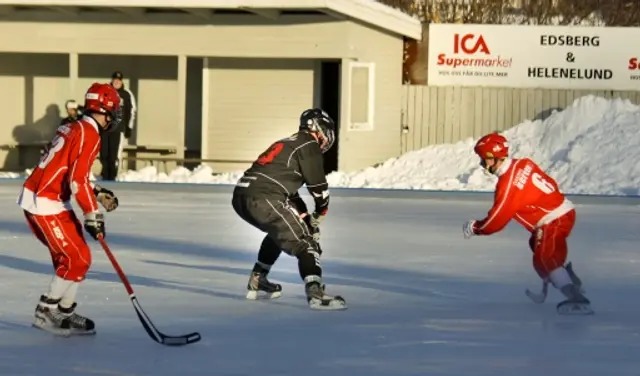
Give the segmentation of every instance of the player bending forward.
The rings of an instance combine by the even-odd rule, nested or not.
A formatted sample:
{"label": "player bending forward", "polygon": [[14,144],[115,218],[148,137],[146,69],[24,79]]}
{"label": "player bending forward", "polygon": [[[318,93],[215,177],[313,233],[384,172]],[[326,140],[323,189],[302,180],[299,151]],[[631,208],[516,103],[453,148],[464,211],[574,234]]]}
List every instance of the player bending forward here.
{"label": "player bending forward", "polygon": [[97,202],[101,203],[107,211],[115,210],[118,205],[118,200],[111,191],[90,183],[89,178],[90,169],[100,149],[100,133],[107,131],[117,124],[120,99],[116,91],[110,85],[94,83],[85,94],[85,115],[80,119],[59,127],[48,151],[24,183],[18,202],[25,214],[27,222],[34,234],[50,251],[55,274],[46,293],[42,295],[36,308],[34,326],[58,335],[85,334],[95,334],[95,326],[93,320],[75,313],[78,285],[84,280],[91,263],[91,254],[82,232],[82,225],[74,213],[70,200],[73,194],[84,215],[84,229],[95,239],[105,234],[104,216],[99,212]]}
{"label": "player bending forward", "polygon": [[466,223],[463,228],[464,237],[468,239],[475,235],[490,235],[503,229],[508,223],[513,218],[532,233],[529,244],[533,254],[533,266],[546,285],[549,281],[568,298],[557,305],[558,313],[588,314],[592,313],[589,300],[582,293],[580,280],[573,271],[570,263],[563,267],[568,251],[567,240],[574,226],[576,214],[572,202],[565,198],[555,181],[530,159],[508,159],[509,148],[506,138],[496,133],[492,133],[481,138],[475,146],[475,152],[481,159],[481,165],[490,173],[498,176],[494,204],[485,219],[478,221],[473,220]]}
{"label": "player bending forward", "polygon": [[[333,297],[325,294],[320,260],[321,250],[318,242],[320,233],[319,226],[327,213],[329,202],[329,192],[323,165],[323,154],[331,148],[335,139],[335,123],[322,109],[310,109],[301,113],[299,131],[290,137],[275,142],[264,152],[258,158],[239,180],[234,190],[232,204],[237,214],[248,223],[266,233],[259,250],[257,261],[254,266],[247,287],[247,299],[256,299],[260,297],[278,298],[282,289],[281,285],[272,283],[267,279],[267,275],[283,250],[288,254],[298,259],[299,273],[304,282],[308,304],[313,309],[339,310],[347,308],[344,299],[338,296]],[[306,205],[297,192],[305,183],[315,202],[315,211],[308,215]]]}

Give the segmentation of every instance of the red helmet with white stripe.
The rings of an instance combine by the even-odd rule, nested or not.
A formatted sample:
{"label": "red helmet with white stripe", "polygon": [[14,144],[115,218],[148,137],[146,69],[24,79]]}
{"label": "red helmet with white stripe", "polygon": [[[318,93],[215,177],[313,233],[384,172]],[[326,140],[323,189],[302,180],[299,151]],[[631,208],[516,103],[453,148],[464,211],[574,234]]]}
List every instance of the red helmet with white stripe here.
{"label": "red helmet with white stripe", "polygon": [[107,124],[105,128],[106,131],[113,129],[115,124],[119,122],[121,118],[121,100],[116,90],[110,85],[106,84],[94,83],[88,90],[85,95],[84,113],[98,113],[106,115]]}
{"label": "red helmet with white stripe", "polygon": [[509,156],[509,147],[507,139],[503,136],[497,133],[491,133],[481,138],[476,144],[474,148],[475,153],[483,159],[503,159]]}

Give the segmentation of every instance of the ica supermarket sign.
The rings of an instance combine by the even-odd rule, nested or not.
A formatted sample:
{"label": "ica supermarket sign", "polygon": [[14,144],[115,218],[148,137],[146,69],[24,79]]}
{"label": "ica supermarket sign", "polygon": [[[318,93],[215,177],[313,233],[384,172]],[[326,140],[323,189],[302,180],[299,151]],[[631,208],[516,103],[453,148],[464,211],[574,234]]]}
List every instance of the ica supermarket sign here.
{"label": "ica supermarket sign", "polygon": [[455,24],[431,24],[429,28],[428,84],[434,86],[482,86],[530,88],[640,90],[640,44],[626,43],[631,40],[640,40],[640,28],[614,28],[535,26]]}

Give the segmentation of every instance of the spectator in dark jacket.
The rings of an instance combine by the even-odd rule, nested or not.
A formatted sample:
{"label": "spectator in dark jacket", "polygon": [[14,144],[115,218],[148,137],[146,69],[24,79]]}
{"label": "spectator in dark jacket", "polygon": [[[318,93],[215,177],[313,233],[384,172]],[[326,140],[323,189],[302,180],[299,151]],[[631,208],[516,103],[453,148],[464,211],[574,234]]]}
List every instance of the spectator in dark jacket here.
{"label": "spectator in dark jacket", "polygon": [[119,122],[111,132],[103,132],[101,136],[101,144],[100,159],[102,166],[102,180],[116,180],[120,163],[122,156],[123,147],[125,142],[124,139],[131,137],[137,109],[135,97],[131,91],[125,88],[122,71],[113,72],[111,84],[118,92],[121,99],[121,108],[122,114]]}
{"label": "spectator in dark jacket", "polygon": [[[61,120],[60,125],[64,125],[76,121],[82,114],[81,108],[75,100],[71,99],[66,101],[65,106],[67,112],[67,116]],[[48,152],[51,147],[51,142],[49,142],[40,149],[40,154],[43,155]]]}
{"label": "spectator in dark jacket", "polygon": [[75,100],[71,99],[66,101],[65,106],[67,113],[67,117],[63,119],[62,120],[60,124],[61,125],[67,124],[75,121],[82,115],[78,104]]}

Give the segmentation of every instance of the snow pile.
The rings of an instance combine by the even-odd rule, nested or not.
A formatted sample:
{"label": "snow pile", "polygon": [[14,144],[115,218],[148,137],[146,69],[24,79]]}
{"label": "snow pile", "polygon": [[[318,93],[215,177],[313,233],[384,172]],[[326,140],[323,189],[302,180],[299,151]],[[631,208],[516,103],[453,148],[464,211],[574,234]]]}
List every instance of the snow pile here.
{"label": "snow pile", "polygon": [[216,183],[220,184],[235,183],[242,174],[242,171],[230,174],[214,175],[212,169],[204,164],[191,171],[184,167],[178,167],[168,174],[164,173],[158,173],[157,169],[153,166],[148,166],[136,171],[130,170],[125,172],[119,176],[117,180],[121,181],[136,182],[149,182],[172,183]]}
{"label": "snow pile", "polygon": [[[640,108],[626,100],[617,99],[611,100],[593,96],[578,98],[567,110],[555,113],[543,121],[526,121],[502,133],[510,140],[511,154],[514,158],[528,157],[532,159],[557,180],[564,192],[584,194],[640,195]],[[331,187],[394,189],[452,190],[492,191],[495,185],[495,177],[485,174],[479,166],[479,160],[473,152],[475,140],[470,138],[454,144],[436,145],[408,153],[398,158],[391,159],[374,168],[369,168],[353,173],[334,172],[327,177]],[[192,171],[180,166],[168,174],[158,172],[155,167],[146,167],[139,170],[124,172],[117,180],[135,182],[235,184],[244,171],[214,175],[210,167],[202,165]]]}
{"label": "snow pile", "polygon": [[[620,99],[610,100],[593,96],[579,98],[565,111],[554,113],[544,121],[527,121],[502,133],[510,140],[512,157],[530,157],[557,180],[564,192],[587,194],[640,195],[640,107]],[[328,180],[331,187],[441,190],[460,190],[491,191],[495,185],[495,178],[484,173],[473,150],[475,140],[470,138],[454,144],[435,145],[386,161],[380,166],[353,173],[336,172],[329,175]],[[158,173],[154,167],[148,167],[138,171],[130,171],[122,175],[119,180],[132,181],[177,182],[225,184],[235,184],[242,171],[214,176],[208,167],[201,166],[192,172],[180,167],[169,174]]]}
{"label": "snow pile", "polygon": [[[640,108],[626,100],[608,100],[600,97],[588,96],[577,100],[565,111],[555,113],[544,121],[527,121],[502,133],[511,144],[511,154],[514,158],[529,157],[556,179],[564,192],[588,194],[640,195]],[[478,165],[479,159],[473,153],[474,139],[468,139],[452,145],[436,145],[412,152],[386,162],[381,166],[350,174],[337,172],[329,175],[330,185],[338,187],[422,189],[435,190],[493,190],[496,178],[486,175]]]}
{"label": "snow pile", "polygon": [[0,178],[11,179],[19,178],[23,176],[22,174],[14,172],[0,172]]}
{"label": "snow pile", "polygon": [[[12,172],[0,173],[0,178],[25,178],[30,175],[33,170],[34,169],[26,169],[24,173],[23,174]],[[89,180],[91,181],[95,181],[97,180],[95,176],[94,176],[92,172],[89,172]]]}

